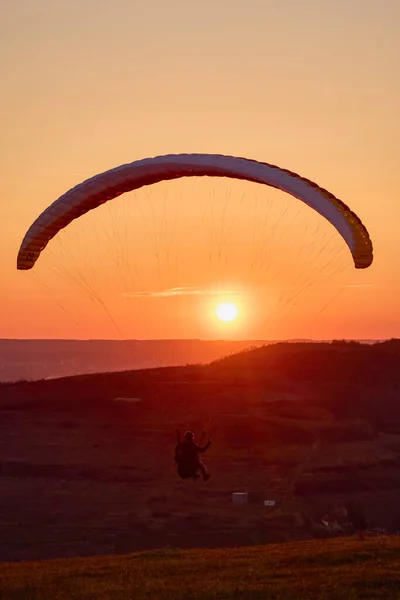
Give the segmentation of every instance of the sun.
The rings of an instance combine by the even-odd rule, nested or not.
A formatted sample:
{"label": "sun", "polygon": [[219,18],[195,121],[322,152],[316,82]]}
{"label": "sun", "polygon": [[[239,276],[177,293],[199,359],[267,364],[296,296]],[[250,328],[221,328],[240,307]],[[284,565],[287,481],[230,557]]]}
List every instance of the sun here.
{"label": "sun", "polygon": [[222,303],[216,308],[216,313],[219,319],[223,321],[228,322],[235,320],[238,314],[238,309],[234,304],[230,303]]}

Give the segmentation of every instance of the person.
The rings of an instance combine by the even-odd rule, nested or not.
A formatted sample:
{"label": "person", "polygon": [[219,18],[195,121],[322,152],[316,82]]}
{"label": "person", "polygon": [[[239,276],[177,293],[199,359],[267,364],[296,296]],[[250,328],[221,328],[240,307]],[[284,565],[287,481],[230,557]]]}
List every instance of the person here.
{"label": "person", "polygon": [[184,435],[184,440],[181,441],[179,429],[177,431],[177,444],[175,450],[175,462],[177,463],[178,473],[182,479],[187,479],[192,478],[194,481],[200,477],[198,473],[200,471],[204,481],[207,481],[210,477],[206,467],[200,459],[199,454],[204,452],[211,446],[211,439],[204,446],[198,445],[195,441],[195,437],[192,431],[187,431]]}

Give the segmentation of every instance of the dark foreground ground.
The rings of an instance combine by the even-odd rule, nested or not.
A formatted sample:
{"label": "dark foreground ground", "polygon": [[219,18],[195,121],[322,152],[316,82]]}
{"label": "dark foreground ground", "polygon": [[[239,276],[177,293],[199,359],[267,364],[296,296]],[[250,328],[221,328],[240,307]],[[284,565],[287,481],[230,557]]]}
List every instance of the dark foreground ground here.
{"label": "dark foreground ground", "polygon": [[[244,353],[210,365],[108,374],[0,386],[0,562],[117,554],[161,548],[208,548],[250,546],[281,541],[305,540],[327,534],[320,519],[328,511],[352,500],[361,505],[369,520],[393,533],[400,530],[400,358],[397,342],[373,346],[345,344],[282,344]],[[173,459],[176,424],[200,432],[205,425],[214,442],[205,457],[212,476],[209,482],[183,482],[176,477]],[[234,491],[248,491],[249,505],[241,507],[233,506],[231,496]],[[276,500],[276,507],[263,507],[264,499]],[[137,398],[139,402],[125,402],[115,398]]]}
{"label": "dark foreground ground", "polygon": [[353,538],[280,544],[245,548],[183,551],[163,550],[100,558],[57,560],[35,563],[0,564],[0,597],[4,600],[90,600],[137,600],[153,598],[159,600],[221,600],[238,599],[261,600],[288,600],[395,599],[400,597],[400,539],[396,537],[383,537],[364,541]]}

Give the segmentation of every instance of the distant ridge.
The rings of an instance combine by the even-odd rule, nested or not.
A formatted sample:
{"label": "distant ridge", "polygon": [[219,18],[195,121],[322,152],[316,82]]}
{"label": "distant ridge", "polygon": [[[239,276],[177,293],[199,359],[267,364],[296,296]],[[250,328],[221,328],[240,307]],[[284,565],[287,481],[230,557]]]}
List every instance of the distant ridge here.
{"label": "distant ridge", "polygon": [[[189,364],[205,364],[221,357],[247,349],[281,342],[292,343],[326,343],[332,340],[316,340],[301,338],[285,340],[208,340],[192,339],[116,340],[106,339],[102,340],[50,339],[0,339],[0,382],[9,382],[21,380],[33,380],[55,378],[76,375],[167,366],[179,366]],[[372,344],[380,340],[353,340],[360,343]]]}

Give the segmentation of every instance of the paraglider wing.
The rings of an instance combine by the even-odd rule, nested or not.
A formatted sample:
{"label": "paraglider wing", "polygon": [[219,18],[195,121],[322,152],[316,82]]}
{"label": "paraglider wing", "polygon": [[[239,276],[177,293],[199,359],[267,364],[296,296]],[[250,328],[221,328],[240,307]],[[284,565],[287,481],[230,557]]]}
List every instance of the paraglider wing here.
{"label": "paraglider wing", "polygon": [[50,240],[71,222],[89,211],[122,194],[148,185],[167,180],[195,176],[226,177],[250,181],[270,186],[286,192],[307,204],[328,220],[337,230],[343,238],[351,251],[356,269],[370,267],[373,260],[372,244],[368,232],[358,217],[342,202],[333,195],[316,184],[294,173],[270,164],[244,158],[207,154],[179,154],[144,159],[118,167],[97,175],[72,188],[52,204],[36,219],[27,232],[20,247],[17,260],[17,268],[22,271],[31,269]]}

